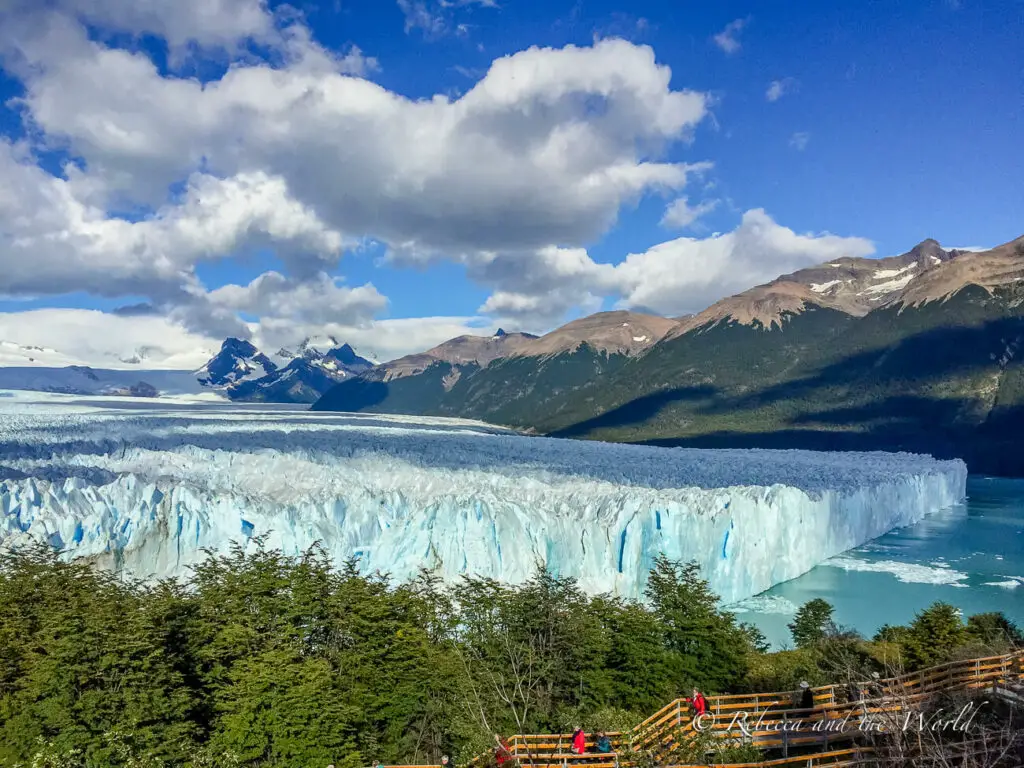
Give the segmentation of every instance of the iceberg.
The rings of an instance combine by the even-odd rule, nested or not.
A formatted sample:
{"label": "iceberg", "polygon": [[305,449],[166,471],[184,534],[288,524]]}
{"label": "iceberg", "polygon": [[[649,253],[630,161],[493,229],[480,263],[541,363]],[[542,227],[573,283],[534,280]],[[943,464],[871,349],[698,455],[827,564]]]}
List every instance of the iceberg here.
{"label": "iceberg", "polygon": [[180,577],[205,556],[203,550],[226,551],[234,541],[249,548],[257,542],[297,555],[318,541],[336,564],[357,557],[361,570],[389,573],[396,581],[411,578],[424,566],[450,581],[468,573],[514,583],[528,579],[541,563],[557,575],[575,577],[588,592],[641,597],[656,555],[696,562],[724,603],[735,603],[804,573],[825,560],[965,498],[966,464],[910,454],[664,448],[524,436],[477,422],[439,418],[303,412],[266,406],[78,401],[66,395],[0,397],[0,549],[37,541],[127,575],[143,578]]}

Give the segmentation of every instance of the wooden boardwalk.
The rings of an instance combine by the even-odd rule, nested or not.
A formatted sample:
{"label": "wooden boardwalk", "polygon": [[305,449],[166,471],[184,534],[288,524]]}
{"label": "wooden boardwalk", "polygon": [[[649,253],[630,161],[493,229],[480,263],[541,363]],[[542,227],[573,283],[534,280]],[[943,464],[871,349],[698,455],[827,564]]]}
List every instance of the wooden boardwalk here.
{"label": "wooden boardwalk", "polygon": [[[531,768],[620,768],[628,762],[619,752],[669,753],[680,740],[690,738],[699,730],[710,732],[720,739],[738,744],[752,744],[763,750],[784,750],[820,746],[821,752],[746,764],[731,764],[731,768],[842,766],[867,766],[875,764],[871,750],[853,745],[854,740],[865,732],[860,727],[865,718],[892,722],[903,710],[940,692],[965,692],[1001,687],[1019,690],[1024,683],[1024,652],[952,662],[909,674],[861,683],[859,700],[847,701],[847,684],[813,687],[814,709],[793,707],[795,692],[778,692],[708,697],[708,714],[695,723],[688,703],[682,699],[673,700],[630,731],[609,734],[614,752],[596,753],[593,735],[588,735],[586,752],[580,756],[570,751],[570,734],[534,734],[510,736],[507,741],[515,761]],[[384,768],[442,768],[438,766],[388,766]],[[828,749],[836,743],[847,745],[838,749]]]}

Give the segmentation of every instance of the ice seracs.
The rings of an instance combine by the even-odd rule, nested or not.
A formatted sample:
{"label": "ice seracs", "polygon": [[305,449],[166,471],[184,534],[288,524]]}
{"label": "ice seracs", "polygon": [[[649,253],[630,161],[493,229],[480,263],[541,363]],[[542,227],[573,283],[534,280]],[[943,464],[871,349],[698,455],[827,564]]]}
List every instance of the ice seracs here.
{"label": "ice seracs", "polygon": [[271,411],[233,406],[190,411],[155,404],[149,409],[120,410],[63,405],[54,396],[38,405],[22,397],[0,401],[0,548],[41,541],[114,570],[146,578],[179,575],[202,558],[204,547],[223,552],[234,540],[250,546],[253,536],[266,536],[267,545],[298,554],[318,540],[337,564],[356,556],[365,571],[379,570],[407,580],[425,565],[449,580],[471,573],[510,582],[524,581],[541,562],[557,574],[576,577],[585,590],[639,597],[656,554],[699,562],[712,587],[728,602],[736,602],[803,573],[824,560],[964,498],[967,472],[964,463],[905,454],[672,449],[524,437],[468,421]]}

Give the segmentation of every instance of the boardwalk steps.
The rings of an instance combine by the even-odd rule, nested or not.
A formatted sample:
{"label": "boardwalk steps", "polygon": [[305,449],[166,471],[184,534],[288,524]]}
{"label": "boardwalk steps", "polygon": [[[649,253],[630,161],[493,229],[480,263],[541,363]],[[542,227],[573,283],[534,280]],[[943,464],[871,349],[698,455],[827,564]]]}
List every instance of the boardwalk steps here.
{"label": "boardwalk steps", "polygon": [[[708,715],[699,726],[722,740],[749,744],[767,750],[821,746],[827,751],[747,764],[731,764],[731,768],[813,768],[817,766],[874,766],[871,750],[856,746],[827,750],[835,742],[852,742],[860,732],[856,729],[840,729],[843,722],[866,716],[888,718],[940,692],[965,692],[987,690],[1004,697],[1024,700],[1024,650],[1011,654],[952,662],[916,672],[860,684],[860,701],[846,702],[847,684],[813,687],[814,709],[801,709],[793,706],[794,692],[781,692],[716,696],[708,697]],[[594,739],[589,737],[584,755],[571,753],[569,734],[520,734],[506,739],[514,759],[528,768],[623,768],[629,762],[619,754],[642,751],[666,756],[680,739],[692,737],[697,729],[687,702],[677,698],[626,733],[608,733],[614,752],[607,754],[594,752]],[[437,768],[441,766],[389,766],[385,768]],[[486,755],[473,762],[484,763]]]}

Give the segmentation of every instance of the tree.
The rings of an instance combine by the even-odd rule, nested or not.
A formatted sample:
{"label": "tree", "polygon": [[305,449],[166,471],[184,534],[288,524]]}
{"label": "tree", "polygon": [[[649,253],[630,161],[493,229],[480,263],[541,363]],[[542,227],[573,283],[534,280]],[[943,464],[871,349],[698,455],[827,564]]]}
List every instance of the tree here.
{"label": "tree", "polygon": [[805,648],[812,647],[822,641],[827,637],[834,626],[832,618],[834,611],[833,607],[827,600],[816,598],[807,602],[799,608],[793,622],[787,625],[798,648]]}
{"label": "tree", "polygon": [[727,690],[742,680],[747,669],[750,654],[754,651],[750,635],[737,625],[734,615],[719,609],[719,597],[712,592],[707,581],[700,577],[700,566],[695,562],[684,564],[659,555],[651,572],[645,593],[657,618],[664,627],[666,645],[672,656],[669,662],[674,671],[674,681],[681,691],[692,685],[711,692]]}
{"label": "tree", "polygon": [[873,637],[874,642],[879,643],[901,643],[905,640],[909,633],[907,626],[883,624]]}
{"label": "tree", "polygon": [[1024,646],[1024,634],[1016,624],[1010,620],[1001,612],[991,612],[971,615],[967,620],[966,634],[971,638],[982,644],[1001,649]]}
{"label": "tree", "polygon": [[949,659],[953,651],[967,639],[966,630],[959,609],[947,603],[937,602],[916,615],[905,636],[900,642],[906,663],[910,669],[917,669],[941,663]]}
{"label": "tree", "polygon": [[[62,562],[51,548],[41,547],[0,557],[0,684],[0,763],[11,764],[34,756],[41,738],[57,754],[77,750],[87,763],[118,765],[117,745],[165,762],[183,761],[190,753],[200,732],[191,716],[195,710],[196,693],[168,650],[168,634],[162,620],[170,608],[166,602],[179,599],[160,590],[118,580],[81,562]],[[111,734],[125,734],[120,744],[114,745]]]}
{"label": "tree", "polygon": [[609,638],[609,643],[604,660],[610,684],[606,700],[613,706],[640,713],[649,713],[658,709],[674,697],[676,692],[673,686],[664,630],[656,616],[642,605],[631,601],[598,597],[590,605],[596,612]]}
{"label": "tree", "polygon": [[234,664],[228,686],[218,695],[219,725],[211,744],[218,751],[237,755],[245,763],[292,766],[339,764],[346,758],[355,765],[361,764],[355,745],[357,714],[346,706],[344,693],[336,685],[338,677],[327,660],[304,658],[297,644],[286,643]]}

